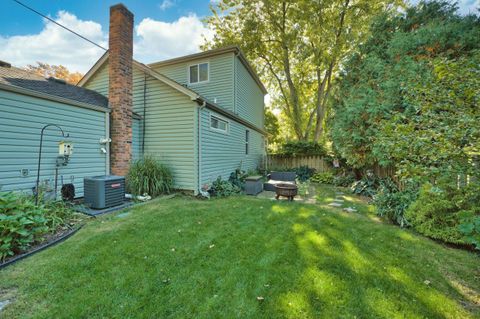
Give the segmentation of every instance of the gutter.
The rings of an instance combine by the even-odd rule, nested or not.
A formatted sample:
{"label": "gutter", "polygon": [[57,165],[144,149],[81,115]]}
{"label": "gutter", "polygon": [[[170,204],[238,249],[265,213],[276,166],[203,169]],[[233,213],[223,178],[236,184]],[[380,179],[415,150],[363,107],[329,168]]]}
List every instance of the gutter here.
{"label": "gutter", "polygon": [[207,108],[226,117],[239,123],[251,129],[256,131],[261,134],[268,137],[268,133],[264,130],[244,119],[230,111],[223,108],[215,104],[200,97],[199,97],[195,100],[201,105],[206,104],[206,108]]}

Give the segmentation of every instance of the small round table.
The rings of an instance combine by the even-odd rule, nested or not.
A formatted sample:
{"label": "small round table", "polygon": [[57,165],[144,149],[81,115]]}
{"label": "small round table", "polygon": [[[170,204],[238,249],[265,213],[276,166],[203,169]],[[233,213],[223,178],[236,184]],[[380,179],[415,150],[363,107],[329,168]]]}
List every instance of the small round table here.
{"label": "small round table", "polygon": [[284,183],[280,183],[280,184],[275,185],[276,195],[276,199],[278,200],[280,196],[287,197],[289,201],[293,201],[294,197],[298,194],[298,189],[297,185]]}

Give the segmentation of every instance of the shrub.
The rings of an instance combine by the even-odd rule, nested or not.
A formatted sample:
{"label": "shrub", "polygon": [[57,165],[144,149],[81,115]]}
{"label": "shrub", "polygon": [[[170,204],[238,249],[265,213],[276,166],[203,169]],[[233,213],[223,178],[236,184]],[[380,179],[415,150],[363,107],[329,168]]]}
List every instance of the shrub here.
{"label": "shrub", "polygon": [[73,214],[71,209],[61,202],[47,202],[36,207],[31,197],[10,192],[11,193],[0,193],[0,261],[26,250],[33,244],[41,239],[44,234],[55,231],[60,226],[64,224]]}
{"label": "shrub", "polygon": [[293,169],[295,172],[299,181],[304,182],[312,177],[315,172],[315,169],[311,168],[310,168],[307,166],[301,166]]}
{"label": "shrub", "polygon": [[169,167],[161,163],[151,156],[148,155],[143,158],[134,162],[130,167],[127,177],[127,191],[135,195],[140,195],[147,194],[153,197],[166,193],[170,193],[173,187],[173,175]]}
{"label": "shrub", "polygon": [[232,184],[231,182],[226,180],[222,180],[221,176],[219,176],[212,184],[212,185],[208,191],[209,192],[211,196],[222,197],[226,197],[237,194],[241,193],[241,188],[236,185]]}
{"label": "shrub", "polygon": [[332,184],[334,179],[334,177],[333,173],[329,172],[323,172],[321,173],[317,173],[313,175],[310,179],[310,181],[315,183]]}
{"label": "shrub", "polygon": [[293,156],[308,156],[313,155],[324,156],[328,155],[323,145],[315,142],[299,141],[289,141],[280,146],[279,154]]}
{"label": "shrub", "polygon": [[240,189],[244,189],[245,181],[245,180],[248,175],[246,172],[240,169],[236,169],[235,171],[231,173],[228,181],[232,184],[236,186]]}
{"label": "shrub", "polygon": [[351,173],[347,173],[343,174],[340,174],[333,177],[333,183],[335,186],[346,187],[350,187],[355,181],[355,176]]}
{"label": "shrub", "polygon": [[359,181],[355,181],[351,186],[351,191],[355,194],[369,197],[373,197],[377,192],[378,187],[379,189],[380,183],[380,179],[375,176],[372,174],[367,174],[360,180]]}
{"label": "shrub", "polygon": [[[475,239],[475,228],[467,225],[474,222],[480,215],[480,186],[472,184],[458,189],[455,185],[438,185],[434,186],[428,183],[420,189],[418,199],[405,211],[405,216],[411,225],[420,233],[426,236],[449,243],[460,244],[468,243],[470,239]],[[471,216],[467,220],[465,216]],[[459,226],[463,223],[463,227]]]}
{"label": "shrub", "polygon": [[47,225],[50,230],[54,230],[64,225],[66,221],[67,221],[73,217],[73,211],[70,206],[66,203],[62,201],[47,201],[43,204],[44,208],[44,215],[47,220]]}
{"label": "shrub", "polygon": [[476,249],[480,250],[480,215],[474,215],[471,211],[463,213],[464,217],[459,227],[460,232],[463,234],[465,242],[474,245]]}
{"label": "shrub", "polygon": [[394,182],[390,179],[385,179],[379,184],[381,184],[377,193],[374,197],[374,203],[377,209],[377,214],[380,216],[385,217],[391,221],[398,224],[402,227],[409,225],[404,215],[404,214],[407,209],[416,199],[418,195],[418,187],[408,185],[404,190],[400,190]]}

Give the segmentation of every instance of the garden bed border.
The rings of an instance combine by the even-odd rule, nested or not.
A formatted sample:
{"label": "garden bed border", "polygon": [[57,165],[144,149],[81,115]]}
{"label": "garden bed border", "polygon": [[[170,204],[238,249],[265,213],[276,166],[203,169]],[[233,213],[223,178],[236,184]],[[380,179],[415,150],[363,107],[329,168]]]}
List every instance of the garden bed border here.
{"label": "garden bed border", "polygon": [[67,239],[73,235],[85,225],[80,225],[80,226],[70,230],[66,232],[66,233],[52,241],[48,242],[37,247],[33,249],[32,250],[14,257],[3,263],[0,263],[0,269],[2,269],[32,255],[33,255],[39,252],[57,244]]}

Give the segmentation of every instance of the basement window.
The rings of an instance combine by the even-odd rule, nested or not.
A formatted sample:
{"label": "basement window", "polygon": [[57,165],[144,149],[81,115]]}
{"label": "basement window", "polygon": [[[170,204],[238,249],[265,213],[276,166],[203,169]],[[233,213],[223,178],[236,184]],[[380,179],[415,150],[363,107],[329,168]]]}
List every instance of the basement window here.
{"label": "basement window", "polygon": [[225,120],[219,117],[212,115],[210,117],[210,126],[212,130],[218,131],[224,133],[228,133],[228,121]]}
{"label": "basement window", "polygon": [[209,63],[202,63],[200,64],[190,65],[189,68],[189,83],[192,84],[204,82],[208,82],[209,78]]}

